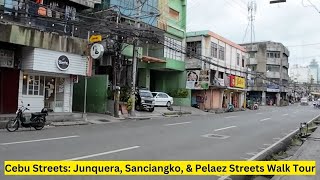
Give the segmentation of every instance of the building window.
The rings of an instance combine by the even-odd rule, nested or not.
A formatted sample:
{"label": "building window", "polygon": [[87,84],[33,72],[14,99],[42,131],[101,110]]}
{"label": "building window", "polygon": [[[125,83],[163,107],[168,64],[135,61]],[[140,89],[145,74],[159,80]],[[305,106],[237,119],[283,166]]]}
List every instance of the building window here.
{"label": "building window", "polygon": [[273,52],[269,51],[267,53],[267,58],[280,58],[280,52],[278,51]]}
{"label": "building window", "polygon": [[245,67],[245,60],[243,55],[242,58],[242,67]]}
{"label": "building window", "polygon": [[173,60],[178,60],[182,61],[183,60],[182,51],[183,47],[182,46],[182,41],[177,40],[169,37],[165,37],[164,48],[164,57],[166,58],[175,59]]}
{"label": "building window", "polygon": [[237,66],[241,65],[240,64],[240,55],[241,54],[237,53]]}
{"label": "building window", "polygon": [[223,77],[224,73],[219,71],[218,76],[219,79],[225,79]]}
{"label": "building window", "polygon": [[267,71],[274,72],[279,72],[280,70],[280,66],[276,65],[267,65]]}
{"label": "building window", "polygon": [[45,78],[44,76],[40,76],[28,75],[24,74],[26,75],[23,75],[23,79],[22,94],[25,95],[43,96],[44,94],[44,83],[45,85],[44,78]]}
{"label": "building window", "polygon": [[218,45],[216,43],[212,42],[211,45],[211,57],[217,58],[218,49]]}
{"label": "building window", "polygon": [[171,18],[175,20],[179,20],[179,12],[171,8],[169,8],[169,14]]}
{"label": "building window", "polygon": [[201,41],[198,41],[194,42],[187,42],[187,56],[190,57],[201,57],[202,55],[201,51],[202,49],[201,45]]}
{"label": "building window", "polygon": [[250,71],[256,71],[257,69],[257,65],[251,65],[247,67],[250,69],[252,70]]}
{"label": "building window", "polygon": [[225,48],[223,46],[219,46],[219,59],[224,60],[225,60]]}

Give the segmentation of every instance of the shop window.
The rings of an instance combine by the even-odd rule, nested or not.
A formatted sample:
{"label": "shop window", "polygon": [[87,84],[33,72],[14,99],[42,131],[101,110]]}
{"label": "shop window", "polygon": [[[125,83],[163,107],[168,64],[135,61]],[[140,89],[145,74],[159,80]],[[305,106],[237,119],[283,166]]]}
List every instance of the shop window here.
{"label": "shop window", "polygon": [[44,78],[43,76],[25,75],[27,74],[23,75],[23,79],[22,94],[24,95],[28,95],[43,96],[44,94]]}

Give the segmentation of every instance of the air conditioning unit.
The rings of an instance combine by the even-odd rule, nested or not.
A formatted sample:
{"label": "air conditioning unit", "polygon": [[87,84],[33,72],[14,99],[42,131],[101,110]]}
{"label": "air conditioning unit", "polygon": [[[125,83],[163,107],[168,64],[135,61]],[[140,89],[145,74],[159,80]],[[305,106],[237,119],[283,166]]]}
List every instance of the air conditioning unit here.
{"label": "air conditioning unit", "polygon": [[100,66],[112,66],[112,57],[110,56],[102,56],[104,57],[100,59]]}

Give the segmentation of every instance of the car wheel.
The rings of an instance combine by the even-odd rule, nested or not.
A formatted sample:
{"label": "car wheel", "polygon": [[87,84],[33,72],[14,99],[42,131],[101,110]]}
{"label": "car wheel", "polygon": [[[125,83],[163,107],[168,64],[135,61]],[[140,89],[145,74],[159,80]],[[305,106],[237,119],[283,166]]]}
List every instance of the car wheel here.
{"label": "car wheel", "polygon": [[149,112],[153,112],[154,110],[154,106],[153,108],[149,108]]}
{"label": "car wheel", "polygon": [[169,100],[166,105],[167,107],[171,107],[171,102]]}

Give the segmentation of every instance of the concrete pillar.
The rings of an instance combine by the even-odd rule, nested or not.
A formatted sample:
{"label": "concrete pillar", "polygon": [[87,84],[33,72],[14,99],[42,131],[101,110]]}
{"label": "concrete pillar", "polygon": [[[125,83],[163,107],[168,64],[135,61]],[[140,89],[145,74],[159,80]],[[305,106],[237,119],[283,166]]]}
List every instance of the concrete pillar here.
{"label": "concrete pillar", "polygon": [[279,106],[280,106],[281,95],[282,94],[278,93],[276,95],[276,105]]}
{"label": "concrete pillar", "polygon": [[148,69],[145,69],[146,81],[145,80],[146,85],[145,83],[146,88],[150,89],[150,69],[146,68]]}
{"label": "concrete pillar", "polygon": [[262,91],[262,100],[261,105],[264,106],[266,105],[266,92],[264,91]]}

